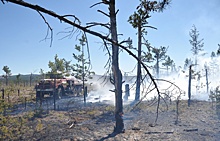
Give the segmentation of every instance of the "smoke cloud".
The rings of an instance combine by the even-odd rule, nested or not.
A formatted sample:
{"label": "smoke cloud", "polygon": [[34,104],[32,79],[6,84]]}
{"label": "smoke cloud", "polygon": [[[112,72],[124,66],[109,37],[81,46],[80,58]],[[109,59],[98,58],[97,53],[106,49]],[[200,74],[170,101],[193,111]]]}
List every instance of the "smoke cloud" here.
{"label": "smoke cloud", "polygon": [[[220,80],[219,67],[220,57],[213,57],[215,58],[207,57],[202,52],[197,58],[198,65],[192,67],[193,73],[191,84],[191,92],[192,96],[191,99],[202,100],[209,101],[209,96],[210,90],[214,90],[220,84]],[[167,76],[166,70],[160,70],[160,78],[165,80],[167,81],[160,81],[156,81],[162,97],[170,96],[173,101],[179,98],[183,100],[188,100],[189,71],[189,67],[183,68],[185,67],[179,67],[177,70],[171,73],[170,69]],[[114,86],[108,81],[104,83],[104,78],[101,78],[101,76],[97,76],[90,81],[93,89],[89,92],[87,100],[89,102],[105,102],[111,104],[115,104],[115,99],[114,90]],[[145,96],[144,100],[150,100],[158,96],[157,92],[154,88],[154,91],[148,92],[155,87],[152,84],[149,88],[150,81],[147,76],[141,86],[141,99]],[[135,76],[124,76],[123,79],[126,83],[123,83],[123,98],[125,95],[125,84],[129,84],[130,88],[130,95],[125,103],[131,103],[135,98],[135,87],[136,87],[135,83],[136,79]],[[180,92],[178,88],[173,85],[178,86],[181,90],[181,97]],[[192,61],[195,59],[192,55],[191,59]],[[168,83],[167,80],[175,84]],[[206,68],[207,70],[207,77],[206,77]],[[208,82],[208,87],[206,86]]]}

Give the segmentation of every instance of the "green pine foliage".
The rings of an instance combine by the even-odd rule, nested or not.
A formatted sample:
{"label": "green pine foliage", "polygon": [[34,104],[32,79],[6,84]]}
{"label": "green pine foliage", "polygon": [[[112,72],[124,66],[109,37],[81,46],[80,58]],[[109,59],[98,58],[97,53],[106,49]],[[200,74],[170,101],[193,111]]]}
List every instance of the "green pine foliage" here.
{"label": "green pine foliage", "polygon": [[[63,58],[59,58],[57,54],[56,54],[54,58],[54,62],[50,61],[49,60],[48,66],[51,70],[46,74],[49,75],[50,78],[54,78],[54,77],[58,78],[62,78],[64,76],[69,76],[70,74],[71,66],[70,62],[71,64],[71,61],[68,61]],[[44,75],[43,70],[41,70],[41,74]]]}
{"label": "green pine foliage", "polygon": [[75,61],[75,62],[72,66],[72,75],[81,80],[83,80],[84,77],[84,80],[89,79],[93,78],[91,77],[96,73],[90,70],[91,68],[91,63],[89,59],[89,57],[88,46],[86,50],[88,53],[87,57],[85,54],[85,46],[87,45],[87,41],[85,36],[83,34],[80,40],[79,38],[80,45],[75,45],[75,49],[77,53],[73,53],[73,57]]}

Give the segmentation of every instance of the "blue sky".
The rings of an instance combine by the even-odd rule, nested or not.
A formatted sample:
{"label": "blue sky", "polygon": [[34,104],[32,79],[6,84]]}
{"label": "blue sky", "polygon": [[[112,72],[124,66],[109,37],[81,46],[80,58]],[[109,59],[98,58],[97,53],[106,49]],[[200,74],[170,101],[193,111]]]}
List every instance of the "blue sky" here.
{"label": "blue sky", "polygon": [[[47,20],[53,29],[54,37],[52,47],[50,47],[50,40],[44,41],[40,41],[46,37],[47,27],[43,20],[37,12],[11,3],[1,4],[0,5],[0,48],[1,52],[0,59],[0,75],[4,73],[2,69],[5,64],[10,68],[13,74],[22,74],[39,73],[41,68],[45,71],[49,71],[48,64],[49,61],[53,61],[56,53],[59,58],[65,58],[66,60],[70,60],[74,63],[72,53],[75,52],[74,46],[80,43],[76,39],[76,34],[71,38],[62,39],[66,34],[57,34],[70,26],[64,23],[60,23],[58,20],[45,15]],[[177,66],[181,66],[186,58],[191,56],[191,46],[189,43],[189,32],[193,24],[196,26],[200,34],[200,39],[204,38],[204,49],[209,57],[212,51],[216,51],[220,42],[220,7],[220,0],[172,0],[171,5],[162,13],[151,13],[152,16],[149,20],[149,25],[159,28],[157,29],[159,30],[147,29],[148,33],[144,38],[148,39],[152,46],[158,47],[163,46],[169,46],[168,52],[167,54],[173,59]],[[67,0],[63,1],[27,0],[28,2],[42,6],[62,15],[68,14],[72,14],[78,17],[83,25],[89,22],[102,22],[107,23],[109,19],[96,11],[99,9],[107,12],[107,8],[100,5],[93,8],[89,8],[90,6],[99,1],[100,0],[83,0],[79,1]],[[116,6],[119,10],[117,19],[118,29],[118,33],[123,35],[119,36],[119,40],[123,40],[131,37],[133,41],[133,46],[137,45],[137,39],[136,32],[127,21],[129,16],[134,12],[139,0],[117,0]],[[108,58],[102,50],[102,44],[100,39],[92,36],[88,34],[89,40],[90,50],[93,69],[97,74],[103,74],[105,70],[104,67]],[[135,65],[135,60],[129,56],[125,51],[120,56],[120,66],[123,71],[131,71]],[[104,34],[108,32],[102,28],[93,29]]]}

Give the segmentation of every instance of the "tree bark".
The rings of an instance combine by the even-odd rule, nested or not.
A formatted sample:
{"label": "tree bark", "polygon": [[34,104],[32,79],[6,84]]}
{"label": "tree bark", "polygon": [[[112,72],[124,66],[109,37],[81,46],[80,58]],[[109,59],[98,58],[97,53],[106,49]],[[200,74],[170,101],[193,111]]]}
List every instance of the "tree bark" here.
{"label": "tree bark", "polygon": [[190,65],[189,70],[189,79],[188,92],[188,107],[190,107],[191,95],[191,71],[192,65]]}
{"label": "tree bark", "polygon": [[135,101],[139,101],[140,99],[140,92],[141,78],[141,62],[140,64],[141,58],[141,26],[139,23],[138,30],[138,57],[139,61],[138,59],[137,69],[137,73],[136,88]]}
{"label": "tree bark", "polygon": [[85,71],[85,67],[84,64],[85,66],[84,59],[84,47],[82,44],[82,74],[83,86],[83,90],[84,102],[84,106],[86,106],[86,99],[85,86],[85,74],[84,69]]}
{"label": "tree bark", "polygon": [[158,80],[159,78],[159,50],[158,50],[157,54],[156,57],[157,55],[156,62],[156,73]]}
{"label": "tree bark", "polygon": [[125,87],[125,95],[123,100],[126,101],[127,101],[129,96],[130,96],[129,84],[126,84]]}
{"label": "tree bark", "polygon": [[8,86],[8,75],[6,73],[5,78],[6,82],[6,86]]}
{"label": "tree bark", "polygon": [[[119,133],[124,131],[124,125],[122,115],[123,117],[123,112],[122,95],[122,76],[121,72],[119,68],[119,48],[117,45],[113,44],[112,45],[112,68],[114,80],[115,92],[115,115],[116,125],[114,131],[114,132]],[[115,0],[110,0],[109,8],[110,12],[110,29],[111,35],[112,41],[113,39],[116,43],[118,42],[117,31],[116,17],[115,6]]]}
{"label": "tree bark", "polygon": [[32,78],[32,74],[31,72],[30,79],[30,87],[32,86],[32,82],[33,76]]}
{"label": "tree bark", "polygon": [[207,89],[207,93],[209,93],[209,88],[208,75],[208,70],[209,69],[205,68],[206,76],[206,83]]}

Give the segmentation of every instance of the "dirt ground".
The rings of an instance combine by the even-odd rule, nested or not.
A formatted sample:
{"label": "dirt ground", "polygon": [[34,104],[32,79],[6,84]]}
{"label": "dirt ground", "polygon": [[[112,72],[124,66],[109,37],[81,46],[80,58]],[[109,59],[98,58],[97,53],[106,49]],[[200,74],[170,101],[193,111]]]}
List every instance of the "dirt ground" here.
{"label": "dirt ground", "polygon": [[[128,105],[124,105],[124,115],[125,133],[114,135],[111,134],[114,128],[115,123],[114,118],[114,106],[110,105],[105,102],[87,103],[86,106],[79,99],[71,100],[68,98],[63,100],[57,101],[57,105],[64,105],[55,110],[48,110],[48,103],[43,105],[43,109],[40,109],[37,115],[35,109],[35,116],[31,116],[27,123],[28,127],[17,140],[46,141],[104,141],[102,140],[111,141],[161,141],[215,141],[220,141],[220,120],[216,113],[215,103],[213,106],[211,102],[201,101],[192,101],[191,106],[187,107],[187,101],[180,101],[179,106],[179,114],[177,122],[176,106],[176,102],[168,103],[167,102],[168,110],[165,104],[161,104],[159,111],[158,121],[155,124],[156,112],[156,104],[152,105],[151,101],[145,101],[132,110],[132,106]],[[14,114],[14,116],[22,116],[33,110],[29,104],[29,110],[28,108],[22,112],[18,112],[18,109]],[[54,106],[50,103],[51,108]]]}

